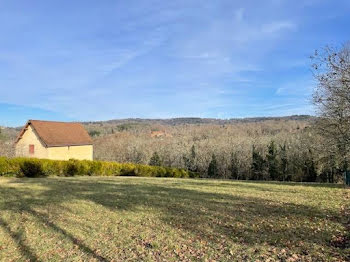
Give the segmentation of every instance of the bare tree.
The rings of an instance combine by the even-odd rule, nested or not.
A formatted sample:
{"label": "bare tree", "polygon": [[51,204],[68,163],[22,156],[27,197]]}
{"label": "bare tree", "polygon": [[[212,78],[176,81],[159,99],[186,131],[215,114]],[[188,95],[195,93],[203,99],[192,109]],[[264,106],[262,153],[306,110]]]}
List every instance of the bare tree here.
{"label": "bare tree", "polygon": [[341,158],[344,170],[347,170],[350,150],[350,42],[340,48],[326,47],[320,52],[316,51],[312,58],[314,62],[312,66],[315,78],[318,84],[313,95],[313,101],[318,111],[319,119],[316,124],[317,130],[325,139],[327,146],[326,150],[333,154],[335,150]]}

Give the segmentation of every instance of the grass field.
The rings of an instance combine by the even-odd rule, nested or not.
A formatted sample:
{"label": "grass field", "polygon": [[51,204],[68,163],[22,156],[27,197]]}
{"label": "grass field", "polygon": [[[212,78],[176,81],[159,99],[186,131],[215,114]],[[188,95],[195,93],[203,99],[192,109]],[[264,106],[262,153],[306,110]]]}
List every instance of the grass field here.
{"label": "grass field", "polygon": [[171,261],[186,260],[221,261],[266,261],[268,257],[273,261],[347,261],[350,249],[337,247],[332,241],[346,234],[345,224],[346,218],[342,212],[345,204],[349,202],[349,190],[340,186],[246,182],[207,180],[144,178],[127,177],[77,177],[73,178],[46,178],[28,179],[0,178],[0,261],[123,261],[128,260]]}

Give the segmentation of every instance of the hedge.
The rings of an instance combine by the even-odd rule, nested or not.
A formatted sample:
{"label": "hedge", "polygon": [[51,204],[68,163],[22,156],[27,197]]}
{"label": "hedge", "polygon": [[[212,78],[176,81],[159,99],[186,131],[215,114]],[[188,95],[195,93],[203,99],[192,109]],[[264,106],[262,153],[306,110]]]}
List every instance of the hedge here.
{"label": "hedge", "polygon": [[0,157],[0,176],[15,177],[29,177],[52,176],[129,176],[152,177],[167,177],[190,178],[194,178],[199,177],[200,174],[181,169],[166,167],[152,166],[129,163],[122,163],[102,161],[74,160],[63,161],[57,160],[26,158],[10,158]]}

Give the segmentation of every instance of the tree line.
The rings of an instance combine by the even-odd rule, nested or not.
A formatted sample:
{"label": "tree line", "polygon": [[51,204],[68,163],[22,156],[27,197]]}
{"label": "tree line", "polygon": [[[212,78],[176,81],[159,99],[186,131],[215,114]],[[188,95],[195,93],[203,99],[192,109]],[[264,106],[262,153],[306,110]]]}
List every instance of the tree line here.
{"label": "tree line", "polygon": [[[187,170],[200,173],[201,177],[241,180],[257,180],[280,181],[311,182],[327,182],[332,183],[342,179],[343,169],[333,160],[326,164],[319,156],[317,149],[308,148],[299,154],[294,154],[291,149],[286,143],[281,144],[277,144],[272,140],[265,148],[259,147],[253,144],[251,148],[251,156],[248,163],[242,163],[242,158],[239,157],[239,152],[234,150],[225,158],[220,154],[212,153],[209,161],[206,167],[200,166],[200,162],[197,158],[197,150],[195,145],[192,146],[189,153],[182,156],[184,164],[180,167]],[[152,155],[148,164],[154,166],[160,166],[164,165],[164,161],[156,150]]]}

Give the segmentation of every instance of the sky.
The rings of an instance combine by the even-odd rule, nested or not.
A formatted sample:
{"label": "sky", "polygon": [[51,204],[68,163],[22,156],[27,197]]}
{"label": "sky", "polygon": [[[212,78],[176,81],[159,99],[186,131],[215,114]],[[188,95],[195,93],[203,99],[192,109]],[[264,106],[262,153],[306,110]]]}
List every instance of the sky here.
{"label": "sky", "polygon": [[88,0],[32,1],[0,0],[0,125],[13,126],[23,125],[27,119],[39,119],[69,121],[83,121],[128,118],[157,118],[190,117],[231,118],[266,116],[281,116],[297,114],[313,114],[310,96],[315,85],[310,68],[311,62],[309,58],[315,50],[327,45],[338,46],[350,40],[350,1],[346,0],[234,0],[127,0],[104,1]]}

